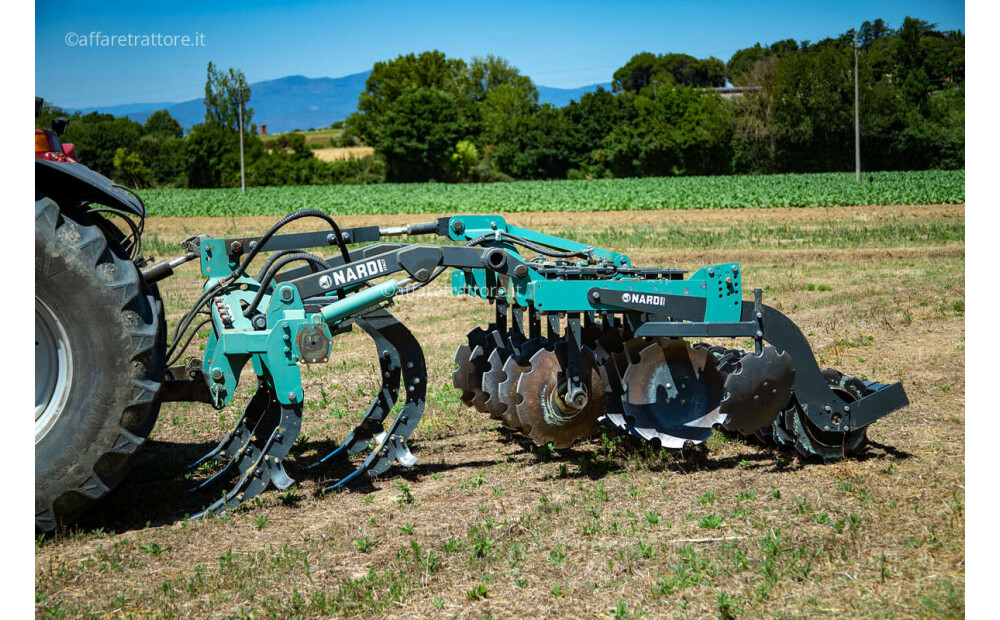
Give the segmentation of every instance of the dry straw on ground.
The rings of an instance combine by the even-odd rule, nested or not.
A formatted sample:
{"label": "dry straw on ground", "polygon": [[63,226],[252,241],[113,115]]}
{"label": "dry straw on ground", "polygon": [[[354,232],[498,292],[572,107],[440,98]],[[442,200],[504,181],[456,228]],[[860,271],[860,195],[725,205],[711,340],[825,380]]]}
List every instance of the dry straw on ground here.
{"label": "dry straw on ground", "polygon": [[[401,300],[395,311],[424,345],[431,381],[426,415],[411,444],[421,463],[409,471],[396,466],[368,488],[323,497],[318,492],[334,471],[305,471],[302,466],[330,448],[363,410],[371,388],[372,345],[357,333],[336,340],[334,362],[305,374],[308,403],[302,439],[288,464],[299,484],[288,492],[270,491],[226,519],[184,521],[214,496],[185,492],[207,474],[182,469],[229,429],[249,392],[223,413],[200,405],[167,404],[136,472],[79,525],[37,545],[36,597],[39,616],[287,617],[665,617],[962,616],[964,595],[964,205],[913,207],[627,213],[627,223],[675,234],[677,225],[696,231],[731,231],[732,244],[710,247],[634,234],[634,246],[619,246],[641,264],[695,268],[712,262],[740,260],[747,286],[765,288],[765,299],[792,317],[809,337],[822,363],[862,377],[903,381],[912,405],[870,428],[871,447],[863,457],[824,465],[720,435],[694,450],[661,454],[613,434],[550,455],[501,430],[486,416],[460,406],[450,382],[452,352],[471,327],[487,322],[492,308],[469,299]],[[260,234],[273,218],[201,219],[149,221],[149,241],[160,255],[191,233]],[[509,218],[518,224],[553,232],[616,231],[623,227],[623,213],[603,214],[533,214]],[[196,267],[189,266],[162,287],[171,325],[201,290]],[[890,221],[899,224],[892,238],[867,238],[857,232]],[[430,218],[348,218],[341,225],[392,224]],[[818,247],[802,247],[795,239],[817,228],[831,233]],[[773,231],[773,239],[746,240],[760,230]]]}

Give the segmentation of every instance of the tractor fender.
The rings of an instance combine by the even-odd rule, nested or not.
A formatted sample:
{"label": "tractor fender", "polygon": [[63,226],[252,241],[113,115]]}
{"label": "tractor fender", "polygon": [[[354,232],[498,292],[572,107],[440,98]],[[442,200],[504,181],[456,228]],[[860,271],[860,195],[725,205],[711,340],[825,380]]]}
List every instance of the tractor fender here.
{"label": "tractor fender", "polygon": [[144,206],[138,198],[109,179],[79,163],[51,161],[35,158],[35,180],[36,194],[47,196],[60,205],[66,206],[86,202],[91,202],[123,210],[142,218],[147,215]]}

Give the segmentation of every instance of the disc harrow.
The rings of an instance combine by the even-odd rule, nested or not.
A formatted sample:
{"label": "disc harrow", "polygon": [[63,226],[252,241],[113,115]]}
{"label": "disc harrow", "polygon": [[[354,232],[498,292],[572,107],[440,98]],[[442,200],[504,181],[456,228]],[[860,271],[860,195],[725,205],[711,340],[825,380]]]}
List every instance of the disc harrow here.
{"label": "disc harrow", "polygon": [[[428,376],[423,353],[414,335],[388,311],[397,300],[416,292],[451,269],[451,293],[489,301],[496,312],[491,323],[471,330],[455,352],[452,382],[461,401],[540,445],[568,448],[600,430],[625,433],[671,450],[706,441],[718,428],[826,461],[861,451],[869,424],[909,404],[901,385],[864,381],[818,366],[806,338],[788,317],[763,303],[760,289],[744,300],[741,268],[733,263],[711,265],[690,273],[681,269],[636,267],[627,255],[511,226],[500,216],[456,216],[408,226],[341,229],[323,212],[304,210],[285,217],[260,238],[200,239],[196,249],[206,281],[202,295],[177,328],[179,342],[200,312],[210,314],[211,332],[203,356],[171,374],[193,378],[167,382],[176,393],[191,394],[219,409],[230,406],[243,370],[250,366],[258,386],[232,431],[194,466],[210,461],[225,462],[199,489],[230,482],[231,488],[199,515],[228,511],[272,486],[282,490],[295,482],[283,465],[301,430],[303,409],[302,367],[336,359],[335,337],[358,327],[373,340],[380,384],[362,417],[338,445],[308,467],[329,491],[385,473],[394,463],[409,468],[417,462],[407,442],[424,411]],[[325,220],[333,230],[279,235],[287,223],[309,216]],[[385,238],[406,235],[437,235],[453,243],[388,243]],[[744,339],[753,349],[726,348],[693,340]],[[246,272],[260,252],[273,252],[255,278]],[[334,245],[339,251],[327,259],[301,250]]]}

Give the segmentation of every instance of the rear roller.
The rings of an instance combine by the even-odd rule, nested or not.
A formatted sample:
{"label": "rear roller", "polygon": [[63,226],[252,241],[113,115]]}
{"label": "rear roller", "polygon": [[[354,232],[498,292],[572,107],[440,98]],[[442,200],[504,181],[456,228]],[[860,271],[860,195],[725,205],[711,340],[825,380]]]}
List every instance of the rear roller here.
{"label": "rear roller", "polygon": [[[784,427],[788,429],[795,449],[802,457],[826,460],[834,460],[861,453],[867,442],[867,426],[847,433],[824,430],[813,424],[797,402],[793,401],[784,414]],[[864,382],[857,378],[844,375],[836,370],[827,368],[821,372],[830,389],[848,403],[854,402],[864,397],[870,393]]]}

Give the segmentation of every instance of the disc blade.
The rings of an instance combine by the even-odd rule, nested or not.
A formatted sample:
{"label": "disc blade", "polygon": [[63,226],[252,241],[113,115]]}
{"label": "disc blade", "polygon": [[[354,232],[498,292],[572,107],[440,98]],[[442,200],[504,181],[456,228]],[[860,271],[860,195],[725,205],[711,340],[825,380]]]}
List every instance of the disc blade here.
{"label": "disc blade", "polygon": [[638,434],[647,439],[658,439],[663,447],[680,448],[687,442],[701,443],[711,435],[713,426],[722,422],[724,418],[718,409],[722,394],[722,381],[707,351],[695,351],[685,341],[658,339],[639,351],[639,360],[630,362],[623,377],[625,417],[632,420]]}
{"label": "disc blade", "polygon": [[457,367],[452,376],[453,386],[461,392],[459,399],[467,406],[472,406],[472,399],[476,395],[469,384],[469,378],[474,369],[470,359],[472,350],[467,344],[462,344],[457,348],[454,358]]}
{"label": "disc blade", "polygon": [[489,370],[483,375],[482,384],[482,391],[486,396],[485,405],[491,418],[501,420],[506,409],[506,404],[502,402],[499,391],[502,383],[507,378],[503,370],[505,358],[500,349],[494,349],[488,358]]}
{"label": "disc blade", "polygon": [[720,405],[720,411],[726,415],[725,428],[747,434],[751,434],[770,425],[788,405],[791,399],[795,376],[790,356],[786,351],[779,355],[774,347],[763,347],[761,354],[748,353],[740,361],[739,369],[729,375],[724,382],[725,396]]}
{"label": "disc blade", "polygon": [[513,430],[521,430],[521,424],[517,414],[517,405],[522,401],[517,391],[517,386],[521,375],[530,370],[530,365],[526,363],[520,363],[516,357],[512,356],[506,360],[502,369],[505,378],[498,387],[498,405],[503,407],[501,418],[505,426]]}
{"label": "disc blade", "polygon": [[587,395],[586,403],[579,408],[568,406],[561,398],[565,389],[566,374],[568,366],[566,342],[557,344],[555,350],[541,349],[532,356],[529,371],[521,374],[516,390],[523,400],[517,405],[517,415],[523,430],[537,446],[551,443],[557,448],[566,448],[578,440],[593,434],[597,426],[597,420],[604,412],[606,404],[605,384],[597,367],[593,352],[584,347],[579,370],[584,389]]}
{"label": "disc blade", "polygon": [[471,371],[467,374],[467,384],[474,395],[471,400],[472,406],[477,410],[483,413],[487,413],[486,401],[488,396],[483,390],[482,382],[484,373],[489,370],[488,354],[485,345],[478,345],[472,349],[470,356]]}

